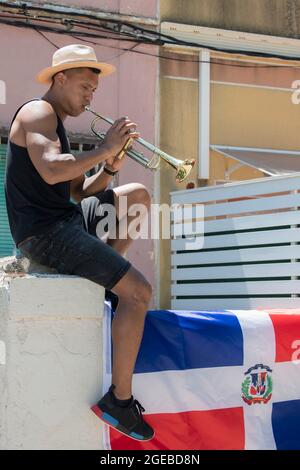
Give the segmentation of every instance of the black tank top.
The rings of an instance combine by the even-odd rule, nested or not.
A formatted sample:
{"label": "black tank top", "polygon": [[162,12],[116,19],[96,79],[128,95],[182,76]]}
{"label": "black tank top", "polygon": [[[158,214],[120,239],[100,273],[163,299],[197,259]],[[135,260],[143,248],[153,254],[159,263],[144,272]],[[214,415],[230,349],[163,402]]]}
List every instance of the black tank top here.
{"label": "black tank top", "polygon": [[[8,144],[6,160],[5,191],[6,203],[9,223],[12,236],[17,246],[22,241],[30,236],[39,234],[48,230],[51,226],[77,212],[82,213],[80,205],[74,204],[70,199],[70,181],[62,182],[52,185],[45,182],[34,166],[28,154],[27,148],[17,145],[9,140]],[[70,153],[70,145],[62,122],[57,114],[57,121],[58,123],[56,131],[60,141],[62,153]],[[11,125],[22,107],[28,103],[24,103],[17,111],[14,116]],[[31,101],[40,100],[40,99],[29,100]]]}

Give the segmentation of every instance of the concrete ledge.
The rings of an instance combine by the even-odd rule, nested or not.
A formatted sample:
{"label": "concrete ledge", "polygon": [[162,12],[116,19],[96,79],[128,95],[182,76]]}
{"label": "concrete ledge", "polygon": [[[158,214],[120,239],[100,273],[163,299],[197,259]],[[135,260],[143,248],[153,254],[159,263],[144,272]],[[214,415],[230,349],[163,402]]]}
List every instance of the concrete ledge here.
{"label": "concrete ledge", "polygon": [[35,262],[23,256],[14,257],[16,256],[12,256],[10,257],[6,257],[0,258],[0,272],[3,272],[12,276],[19,275],[23,275],[27,273],[39,273],[46,274],[44,273],[52,274],[50,273],[57,274],[59,273],[53,268],[48,267]]}
{"label": "concrete ledge", "polygon": [[21,278],[12,278],[9,284],[10,295],[9,316],[11,318],[21,317],[25,319],[27,317],[35,319],[42,317],[74,318],[97,319],[101,318],[103,311],[104,293],[104,289],[89,280],[74,276],[52,275],[47,274],[43,275],[26,275]]}
{"label": "concrete ledge", "polygon": [[96,284],[85,279],[74,276],[65,276],[50,274],[28,274],[23,271],[5,272],[0,273],[0,342],[6,352],[5,360],[0,363],[0,449],[102,449],[102,424],[89,409],[102,396],[102,328],[104,300],[104,289]]}

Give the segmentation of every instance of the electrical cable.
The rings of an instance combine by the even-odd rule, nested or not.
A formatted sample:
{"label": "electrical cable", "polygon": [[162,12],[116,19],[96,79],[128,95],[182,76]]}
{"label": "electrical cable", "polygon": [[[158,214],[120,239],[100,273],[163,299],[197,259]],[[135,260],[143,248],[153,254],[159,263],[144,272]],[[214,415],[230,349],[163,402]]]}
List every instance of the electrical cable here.
{"label": "electrical cable", "polygon": [[[138,51],[133,49],[139,44],[150,44],[159,46],[173,44],[201,48],[200,44],[180,40],[139,26],[134,26],[129,23],[124,22],[122,23],[115,20],[107,20],[120,28],[125,26],[132,29],[136,32],[143,32],[156,36],[155,40],[148,37],[144,37],[139,33],[139,39],[132,33],[121,31],[115,32],[115,26],[113,31],[104,25],[99,26],[76,20],[67,21],[69,28],[65,29],[58,28],[42,25],[35,25],[28,22],[28,17],[26,17],[26,22],[15,19],[12,22],[7,15],[0,15],[0,23],[10,25],[17,27],[30,28],[38,32],[55,47],[59,47],[52,42],[47,37],[43,35],[42,31],[59,34],[69,35],[77,39],[97,45],[102,46],[104,45],[91,41],[86,40],[83,38],[89,38],[130,42],[135,42],[134,48],[123,48],[111,46],[104,46],[107,47],[117,49],[127,52],[132,52],[168,60],[173,60],[191,63],[207,63],[223,66],[250,68],[300,68],[296,65],[254,64],[247,65],[243,64],[228,64],[223,62],[194,60],[179,58],[169,57],[159,54],[153,54],[143,51]],[[287,61],[297,60],[298,62],[299,58],[289,58],[279,55],[273,55],[251,51],[229,50],[203,46],[207,49],[234,55],[249,55],[254,57],[275,58]],[[117,37],[109,37],[95,33],[80,31],[71,31],[70,26],[73,28],[75,22],[77,27],[96,31],[107,32],[111,34],[117,35]],[[56,23],[61,20],[54,21],[53,19],[42,18],[35,21],[50,23]],[[160,38],[164,38],[171,42],[166,42]],[[38,9],[42,11],[46,11],[42,8]],[[66,21],[62,23],[66,26]]]}

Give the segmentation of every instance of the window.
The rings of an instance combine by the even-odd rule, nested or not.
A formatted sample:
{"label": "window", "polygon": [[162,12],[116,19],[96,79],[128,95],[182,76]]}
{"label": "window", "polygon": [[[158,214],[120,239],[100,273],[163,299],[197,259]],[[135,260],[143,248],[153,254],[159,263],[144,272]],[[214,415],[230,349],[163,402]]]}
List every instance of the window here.
{"label": "window", "polygon": [[16,255],[16,247],[10,232],[6,207],[5,195],[4,186],[4,181],[6,161],[6,157],[7,139],[2,137],[0,140],[0,257],[11,256]]}

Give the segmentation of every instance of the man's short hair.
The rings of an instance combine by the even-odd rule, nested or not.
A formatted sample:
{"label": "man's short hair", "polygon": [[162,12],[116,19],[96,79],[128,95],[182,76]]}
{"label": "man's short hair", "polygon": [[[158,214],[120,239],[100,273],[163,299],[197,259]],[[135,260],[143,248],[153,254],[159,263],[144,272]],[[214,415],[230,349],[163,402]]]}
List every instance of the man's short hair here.
{"label": "man's short hair", "polygon": [[92,70],[95,74],[99,75],[101,72],[102,71],[96,68],[92,68],[88,67],[88,69]]}
{"label": "man's short hair", "polygon": [[81,70],[86,68],[90,70],[94,73],[98,75],[101,74],[101,70],[97,69],[98,68],[84,67],[74,67],[76,68],[72,68],[60,71],[61,72],[58,72],[52,76],[52,86],[54,82],[54,78],[58,73],[63,72],[67,72],[71,71],[72,72]]}

